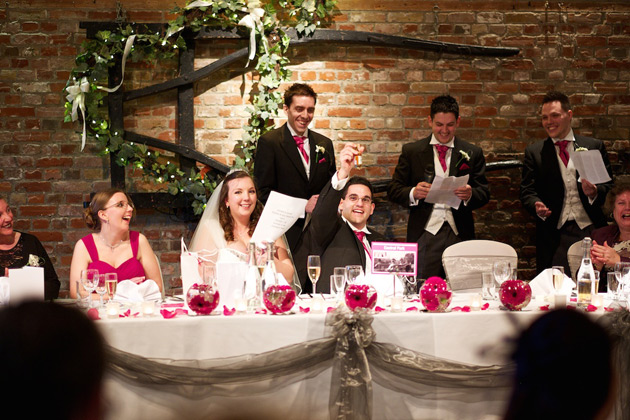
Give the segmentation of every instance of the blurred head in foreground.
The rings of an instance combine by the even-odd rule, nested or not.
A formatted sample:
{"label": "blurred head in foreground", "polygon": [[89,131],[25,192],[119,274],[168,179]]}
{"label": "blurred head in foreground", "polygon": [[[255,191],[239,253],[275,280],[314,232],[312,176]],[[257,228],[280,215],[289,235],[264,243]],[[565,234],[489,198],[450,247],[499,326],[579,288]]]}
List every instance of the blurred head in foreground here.
{"label": "blurred head in foreground", "polygon": [[2,372],[0,376],[0,386],[3,402],[1,411],[3,418],[26,418],[82,420],[102,418],[101,389],[105,360],[103,339],[91,320],[78,310],[53,303],[29,302],[11,306],[0,309],[0,359],[2,363]]}
{"label": "blurred head in foreground", "polygon": [[611,409],[612,387],[612,344],[608,333],[586,315],[575,310],[564,309],[550,312],[540,317],[522,334],[517,343],[517,347],[512,357],[517,366],[513,392],[505,418],[506,420],[525,419],[605,419]]}

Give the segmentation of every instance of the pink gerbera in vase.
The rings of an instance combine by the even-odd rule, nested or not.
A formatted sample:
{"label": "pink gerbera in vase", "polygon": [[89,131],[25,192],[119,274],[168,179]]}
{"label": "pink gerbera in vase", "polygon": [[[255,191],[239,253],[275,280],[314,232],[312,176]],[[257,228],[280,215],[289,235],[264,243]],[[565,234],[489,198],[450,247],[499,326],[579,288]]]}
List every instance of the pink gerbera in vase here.
{"label": "pink gerbera in vase", "polygon": [[218,290],[208,284],[200,284],[194,283],[189,289],[186,295],[186,301],[189,308],[198,315],[209,315],[215,310],[219,303],[220,296]]}
{"label": "pink gerbera in vase", "polygon": [[514,311],[518,311],[529,304],[532,294],[531,288],[527,282],[520,280],[506,280],[501,285],[499,293],[499,297],[502,304],[509,310]]}
{"label": "pink gerbera in vase", "polygon": [[348,287],[345,293],[345,301],[348,308],[353,311],[358,308],[374,309],[377,299],[377,293],[373,286],[361,284],[353,284]]}
{"label": "pink gerbera in vase", "polygon": [[295,292],[289,285],[271,285],[266,288],[263,297],[264,304],[267,309],[274,314],[279,314],[288,312],[294,305],[296,298]]}
{"label": "pink gerbera in vase", "polygon": [[452,292],[447,282],[439,277],[435,276],[427,279],[421,288],[420,293],[421,300],[425,308],[430,312],[445,312],[452,300]]}

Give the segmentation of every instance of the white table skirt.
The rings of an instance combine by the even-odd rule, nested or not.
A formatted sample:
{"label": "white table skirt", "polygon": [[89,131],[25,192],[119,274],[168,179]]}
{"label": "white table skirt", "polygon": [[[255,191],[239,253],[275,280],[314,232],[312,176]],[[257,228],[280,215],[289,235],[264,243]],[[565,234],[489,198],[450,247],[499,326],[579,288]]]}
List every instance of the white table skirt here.
{"label": "white table skirt", "polygon": [[[286,315],[183,316],[167,320],[161,317],[105,319],[97,323],[109,344],[117,349],[151,358],[184,359],[210,359],[271,351],[286,346],[327,336],[324,314],[296,314]],[[375,341],[394,344],[419,352],[459,362],[482,365],[505,364],[511,350],[507,340],[514,337],[542,313],[533,303],[525,312],[510,312],[494,309],[469,313],[455,312],[434,314],[421,312],[379,313],[374,315],[373,327],[376,334]],[[373,394],[373,419],[432,418],[439,414],[440,419],[482,418],[481,413],[487,414],[486,418],[498,418],[504,409],[505,395],[484,397],[483,392],[476,395],[477,401],[447,401],[427,402],[409,395],[397,393],[374,384]],[[195,413],[202,414],[200,407],[223,407],[230,411],[243,406],[244,402],[227,398],[212,398],[200,402],[180,401],[167,410],[151,401],[152,396],[143,391],[133,392],[128,385],[110,377],[107,383],[107,394],[110,410],[107,418],[142,419],[161,419],[190,418]],[[327,419],[331,372],[329,368],[318,376],[262,395],[249,397],[245,404],[269,411],[275,417],[292,418]],[[467,304],[467,297],[460,295],[451,306]],[[499,304],[494,301],[492,307],[496,308]],[[294,415],[302,412],[304,417]],[[421,303],[412,303],[420,308]]]}

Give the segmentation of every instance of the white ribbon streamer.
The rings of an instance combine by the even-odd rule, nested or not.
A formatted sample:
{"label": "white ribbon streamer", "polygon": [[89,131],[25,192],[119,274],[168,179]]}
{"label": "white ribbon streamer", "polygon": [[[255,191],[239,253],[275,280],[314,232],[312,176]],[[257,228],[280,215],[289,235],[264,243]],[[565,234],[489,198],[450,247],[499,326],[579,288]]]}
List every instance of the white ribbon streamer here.
{"label": "white ribbon streamer", "polygon": [[120,84],[113,88],[106,88],[101,86],[97,86],[98,89],[111,93],[117,91],[122,85],[124,81],[124,77],[126,60],[131,50],[131,48],[135,40],[136,36],[137,35],[133,34],[127,39],[123,54],[122,61],[122,71]]}
{"label": "white ribbon streamer", "polygon": [[79,80],[75,80],[74,85],[66,88],[68,94],[65,99],[73,104],[71,116],[72,116],[72,121],[76,121],[78,117],[78,110],[80,110],[83,121],[83,126],[81,152],[83,151],[86,140],[86,131],[85,108],[85,95],[90,89],[90,85],[86,77]]}
{"label": "white ribbon streamer", "polygon": [[261,19],[264,15],[264,9],[260,8],[249,8],[250,12],[249,15],[243,17],[238,23],[238,25],[246,27],[250,29],[250,38],[249,53],[248,60],[245,67],[249,66],[249,61],[255,57],[256,51],[256,28],[262,37],[265,50],[267,49],[264,36],[262,36],[264,32],[264,27],[262,23]]}

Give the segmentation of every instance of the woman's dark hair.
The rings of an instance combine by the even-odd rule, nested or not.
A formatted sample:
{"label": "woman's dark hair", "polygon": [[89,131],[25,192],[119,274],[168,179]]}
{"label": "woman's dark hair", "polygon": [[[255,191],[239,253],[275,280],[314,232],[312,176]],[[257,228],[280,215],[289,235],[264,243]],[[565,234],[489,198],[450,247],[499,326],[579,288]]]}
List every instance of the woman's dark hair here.
{"label": "woman's dark hair", "polygon": [[[229,191],[229,182],[236,179],[245,178],[251,179],[258,196],[258,192],[255,184],[251,176],[245,171],[240,170],[231,173],[226,176],[219,196],[219,222],[224,231],[224,236],[227,242],[234,241],[234,221],[229,209],[226,205],[226,201]],[[250,237],[252,236],[263,209],[263,206],[261,202],[257,200],[253,211],[250,217],[248,233]]]}
{"label": "woman's dark hair", "polygon": [[129,195],[123,190],[116,188],[112,188],[107,190],[95,193],[88,207],[84,211],[84,215],[83,217],[87,227],[93,230],[101,230],[101,221],[98,215],[99,211],[103,210],[113,195],[117,193],[121,193],[125,195],[128,202],[133,208],[133,212],[132,217],[135,216],[135,207]]}
{"label": "woman's dark hair", "polygon": [[[612,385],[612,343],[610,337],[603,327],[597,324],[586,315],[575,310],[563,309],[550,312],[542,316],[523,332],[517,343],[517,347],[512,357],[516,365],[514,387],[505,420],[546,419],[565,418],[575,420],[591,420],[596,418],[608,400]],[[580,385],[584,387],[586,394],[582,396],[578,394]]]}
{"label": "woman's dark hair", "polygon": [[613,187],[609,192],[606,197],[604,208],[606,213],[612,215],[615,205],[616,200],[619,195],[625,192],[630,192],[630,182],[626,181],[616,181]]}

